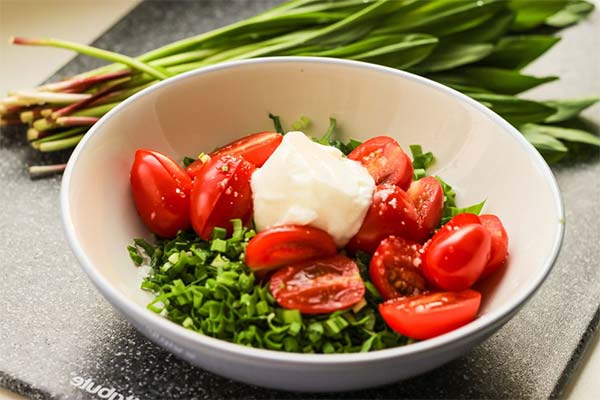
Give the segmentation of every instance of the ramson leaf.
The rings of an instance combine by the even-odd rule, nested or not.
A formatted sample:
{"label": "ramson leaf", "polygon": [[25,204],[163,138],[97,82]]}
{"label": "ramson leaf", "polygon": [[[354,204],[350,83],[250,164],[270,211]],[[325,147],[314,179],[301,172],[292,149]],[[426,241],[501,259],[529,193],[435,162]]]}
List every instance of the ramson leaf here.
{"label": "ramson leaf", "polygon": [[547,19],[561,10],[567,5],[567,0],[511,0],[507,3],[511,9],[516,12],[516,17],[511,27],[512,30],[517,31],[523,31],[535,28],[545,23]]}
{"label": "ramson leaf", "polygon": [[492,43],[496,41],[507,32],[515,17],[515,13],[507,8],[501,10],[493,15],[493,23],[483,23],[475,27],[443,37],[446,41],[457,43]]}
{"label": "ramson leaf", "polygon": [[427,73],[447,70],[468,64],[476,62],[483,59],[491,53],[494,48],[491,44],[480,43],[464,44],[457,44],[441,42],[427,58],[410,69],[418,73]]}
{"label": "ramson leaf", "polygon": [[485,67],[465,67],[451,72],[447,72],[431,75],[432,78],[443,83],[451,83],[484,88],[494,93],[508,95],[514,95],[559,78],[554,76],[546,77],[537,77],[523,74],[517,71],[497,68]]}
{"label": "ramson leaf", "polygon": [[[530,135],[544,135],[561,140],[571,142],[583,143],[600,147],[600,137],[588,132],[582,130],[555,126],[532,124],[526,124],[518,128],[527,137]],[[563,147],[556,147],[557,151],[563,151]]]}
{"label": "ramson leaf", "polygon": [[504,118],[513,125],[518,126],[528,123],[542,122],[551,115],[556,114],[556,109],[539,102],[519,98],[512,96],[482,93],[466,93],[472,98],[483,103]]}
{"label": "ramson leaf", "polygon": [[502,0],[482,0],[480,1],[419,1],[420,8],[404,13],[399,13],[385,20],[385,26],[377,29],[377,33],[410,32],[426,33],[438,36],[452,34],[473,28],[487,21],[497,12],[505,6]]}
{"label": "ramson leaf", "polygon": [[519,36],[513,36],[503,37],[497,44],[493,52],[480,63],[482,64],[492,66],[496,68],[513,69],[520,70],[531,62],[539,57],[551,48],[561,39],[557,36],[539,35],[521,35]]}
{"label": "ramson leaf", "polygon": [[583,0],[574,0],[576,1],[571,1],[562,9],[545,20],[545,24],[557,28],[561,28],[578,23],[589,15],[595,8],[594,4]]}
{"label": "ramson leaf", "polygon": [[580,114],[584,110],[600,101],[600,98],[596,97],[591,97],[589,98],[571,99],[547,101],[543,102],[548,106],[555,108],[557,111],[552,115],[545,119],[544,122],[548,123],[552,123],[565,121],[575,117]]}

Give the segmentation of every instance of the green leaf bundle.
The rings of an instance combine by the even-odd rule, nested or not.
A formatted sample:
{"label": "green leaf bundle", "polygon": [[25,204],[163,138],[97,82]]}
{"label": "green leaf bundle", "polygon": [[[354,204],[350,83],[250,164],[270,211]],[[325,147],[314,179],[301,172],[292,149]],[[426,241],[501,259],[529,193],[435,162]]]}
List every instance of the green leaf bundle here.
{"label": "green leaf bundle", "polygon": [[533,76],[523,72],[523,68],[552,48],[561,38],[556,34],[561,28],[580,22],[594,9],[592,3],[582,0],[289,0],[274,8],[240,22],[175,42],[134,58],[90,47],[52,39],[13,39],[14,44],[62,47],[117,63],[86,72],[68,80],[44,85],[32,91],[12,93],[0,101],[0,114],[3,124],[30,123],[27,138],[38,151],[55,151],[75,146],[90,126],[75,130],[60,124],[72,122],[67,117],[100,117],[124,99],[164,78],[205,66],[227,61],[273,56],[304,56],[335,57],[369,62],[412,71],[453,87],[489,107],[523,132],[525,137],[551,162],[570,156],[580,146],[599,147],[595,134],[556,133],[579,118],[580,113],[597,102],[597,97],[538,101],[521,97],[523,92],[559,78],[552,76]]}

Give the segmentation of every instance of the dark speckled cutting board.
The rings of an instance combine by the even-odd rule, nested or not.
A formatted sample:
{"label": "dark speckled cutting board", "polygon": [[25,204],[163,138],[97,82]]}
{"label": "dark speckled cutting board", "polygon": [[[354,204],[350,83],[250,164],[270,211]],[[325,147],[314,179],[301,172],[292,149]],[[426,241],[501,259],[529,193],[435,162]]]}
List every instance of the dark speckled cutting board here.
{"label": "dark speckled cutting board", "polygon": [[[340,394],[311,395],[273,391],[232,382],[204,371],[178,359],[138,334],[100,295],[80,269],[65,240],[59,216],[59,177],[31,182],[25,171],[25,164],[41,160],[26,145],[22,132],[5,130],[0,137],[0,280],[0,385],[19,393],[36,398],[97,398],[70,384],[86,378],[106,388],[102,393],[134,395],[140,399],[191,398],[213,399],[312,398],[340,398]],[[554,168],[566,203],[567,227],[565,241],[558,262],[546,282],[519,314],[490,339],[463,357],[419,377],[380,388],[344,394],[346,398],[544,398],[561,394],[598,324],[600,296],[600,232],[597,224],[600,219],[600,155],[596,153],[579,162]],[[222,0],[193,2],[144,2],[96,41],[95,45],[129,54],[138,54],[180,38],[215,28],[254,14],[273,5],[278,1]],[[600,46],[599,18],[597,11],[588,21],[565,32],[563,41],[531,69],[537,74],[559,74],[564,79],[537,92],[536,96],[574,96],[600,94],[599,50]],[[56,74],[57,78],[82,71],[100,64],[95,60],[78,56]],[[585,115],[597,124],[600,120],[597,106]],[[60,153],[52,157],[53,162],[68,155]]]}

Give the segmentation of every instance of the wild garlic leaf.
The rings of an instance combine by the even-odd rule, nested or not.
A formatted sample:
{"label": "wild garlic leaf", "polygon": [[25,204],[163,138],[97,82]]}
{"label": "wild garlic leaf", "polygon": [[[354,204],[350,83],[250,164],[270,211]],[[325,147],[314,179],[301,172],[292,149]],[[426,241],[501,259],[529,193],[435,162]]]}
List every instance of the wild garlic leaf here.
{"label": "wild garlic leaf", "polygon": [[520,35],[518,36],[510,36],[501,38],[492,53],[480,63],[498,68],[519,70],[527,65],[539,57],[555,45],[561,37],[545,35]]}
{"label": "wild garlic leaf", "polygon": [[583,0],[576,0],[570,2],[562,9],[545,20],[545,24],[557,28],[563,28],[577,23],[589,15],[595,8],[594,4]]}
{"label": "wild garlic leaf", "polygon": [[505,6],[502,1],[495,0],[467,1],[422,1],[418,2],[419,7],[408,12],[398,13],[387,19],[384,27],[378,29],[377,32],[383,33],[402,32],[418,32],[431,34],[437,36],[449,35],[476,27],[484,23]]}
{"label": "wild garlic leaf", "polygon": [[517,71],[490,67],[465,67],[451,72],[435,74],[430,76],[435,80],[470,86],[481,87],[498,94],[511,95],[515,95],[543,84],[559,78],[554,76],[544,77],[537,77],[523,74]]}
{"label": "wild garlic leaf", "polygon": [[438,39],[434,36],[422,34],[412,34],[403,36],[397,43],[371,49],[362,53],[351,56],[346,58],[354,60],[375,63],[401,69],[409,67],[418,63],[428,57],[438,43]]}
{"label": "wild garlic leaf", "polygon": [[483,103],[504,118],[513,125],[518,126],[528,123],[542,122],[548,117],[556,112],[556,109],[539,102],[523,99],[517,97],[504,95],[481,93],[468,93],[468,95],[474,99]]}
{"label": "wild garlic leaf", "polygon": [[544,120],[544,122],[549,123],[562,122],[578,116],[584,110],[600,101],[600,98],[596,97],[591,97],[587,98],[570,99],[546,101],[543,103],[556,109],[556,113],[555,113]]}
{"label": "wild garlic leaf", "polygon": [[493,51],[494,47],[492,44],[478,43],[472,43],[468,44],[443,42],[437,46],[429,56],[423,61],[410,69],[418,73],[426,73],[442,71],[473,63],[483,59]]}
{"label": "wild garlic leaf", "polygon": [[[528,137],[531,135],[545,135],[560,140],[571,142],[583,143],[600,147],[600,137],[588,132],[582,130],[555,126],[532,124],[526,124],[519,128],[522,133]],[[563,151],[561,147],[559,151]],[[559,147],[555,148],[559,150]],[[546,142],[550,143],[551,141]]]}
{"label": "wild garlic leaf", "polygon": [[478,26],[449,35],[444,36],[444,40],[459,43],[493,43],[508,32],[509,28],[513,21],[516,14],[506,7],[493,15],[490,20],[486,21]]}
{"label": "wild garlic leaf", "polygon": [[511,27],[512,30],[517,31],[524,31],[532,29],[544,24],[548,18],[555,14],[565,7],[569,2],[566,0],[511,0],[507,3],[511,9],[516,12],[516,17]]}

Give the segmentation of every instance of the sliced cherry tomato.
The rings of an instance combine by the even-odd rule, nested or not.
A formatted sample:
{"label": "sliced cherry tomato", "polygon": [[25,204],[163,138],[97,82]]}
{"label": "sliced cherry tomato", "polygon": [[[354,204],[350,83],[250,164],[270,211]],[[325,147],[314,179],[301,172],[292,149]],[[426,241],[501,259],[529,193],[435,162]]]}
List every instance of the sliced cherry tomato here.
{"label": "sliced cherry tomato", "polygon": [[398,142],[392,138],[387,136],[378,136],[370,139],[361,144],[348,155],[348,158],[358,161],[367,169],[377,185],[385,183],[397,185],[404,190],[407,190],[413,178],[413,168],[411,160],[402,149]]}
{"label": "sliced cherry tomato", "polygon": [[192,182],[183,168],[167,156],[155,151],[141,149],[136,151],[130,174],[130,181],[134,200],[138,213],[147,227],[158,236],[170,238],[175,236],[179,230],[188,229],[190,224],[189,213],[190,193]]}
{"label": "sliced cherry tomato", "polygon": [[271,292],[280,306],[290,309],[296,309],[305,314],[318,314],[329,313],[352,306],[362,299],[365,291],[365,287],[356,264],[353,260],[341,255],[337,255],[332,257],[310,261],[284,267],[276,271],[271,278],[270,285]]}
{"label": "sliced cherry tomato", "polygon": [[337,248],[333,238],[326,232],[320,229],[308,226],[287,225],[270,228],[262,231],[252,238],[246,249],[245,263],[254,270],[268,270],[313,259],[331,256],[336,254]]}
{"label": "sliced cherry tomato", "polygon": [[404,191],[395,185],[387,184],[377,186],[373,195],[373,200],[359,231],[351,240],[348,245],[348,249],[352,252],[359,250],[372,254],[382,240],[391,235],[412,239],[416,237],[418,228],[416,209]]}
{"label": "sliced cherry tomato", "polygon": [[442,217],[443,209],[443,190],[437,179],[431,176],[428,176],[411,183],[407,193],[409,197],[414,204],[417,212],[419,228],[417,240],[424,241],[430,237],[438,226]]}
{"label": "sliced cherry tomato", "polygon": [[455,216],[442,227],[441,232],[445,227],[447,231],[452,227],[462,227],[471,224],[481,224],[480,218],[476,214],[468,213],[462,213]]}
{"label": "sliced cherry tomato", "polygon": [[370,276],[373,283],[381,295],[386,300],[398,297],[421,294],[427,290],[425,279],[420,271],[421,257],[421,250],[422,246],[418,243],[394,236],[390,236],[382,241],[375,252],[370,263]]}
{"label": "sliced cherry tomato", "polygon": [[401,334],[419,340],[428,339],[454,330],[470,322],[475,318],[481,302],[481,294],[473,290],[467,290],[459,292],[443,292],[393,299],[379,305],[379,310],[383,318],[392,329]]}
{"label": "sliced cherry tomato", "polygon": [[253,164],[257,167],[261,167],[280,144],[283,138],[281,133],[265,131],[249,135],[244,137],[218,149],[209,155],[212,157],[216,157],[224,155],[237,155],[241,156]]}
{"label": "sliced cherry tomato", "polygon": [[497,216],[489,214],[479,216],[481,223],[489,232],[491,236],[491,251],[490,258],[484,269],[483,273],[481,275],[480,279],[483,279],[495,272],[499,268],[504,264],[508,256],[508,241],[509,241],[507,233],[501,221]]}
{"label": "sliced cherry tomato", "polygon": [[458,291],[467,289],[473,285],[481,275],[490,257],[491,241],[491,234],[479,223],[462,223],[472,217],[458,215],[439,230],[426,245],[423,260],[422,270],[429,283],[444,290]]}
{"label": "sliced cherry tomato", "polygon": [[246,224],[250,221],[252,213],[252,201],[250,183],[251,175],[255,169],[254,165],[239,156],[226,155],[211,158],[194,181],[191,192],[190,215],[193,228],[202,239],[209,240],[215,227],[226,228],[231,235],[232,230],[231,219],[241,218]]}
{"label": "sliced cherry tomato", "polygon": [[190,164],[186,169],[186,171],[188,175],[193,180],[195,180],[197,176],[201,175],[203,169],[207,164],[210,159],[210,158],[207,157],[207,159],[198,159]]}

